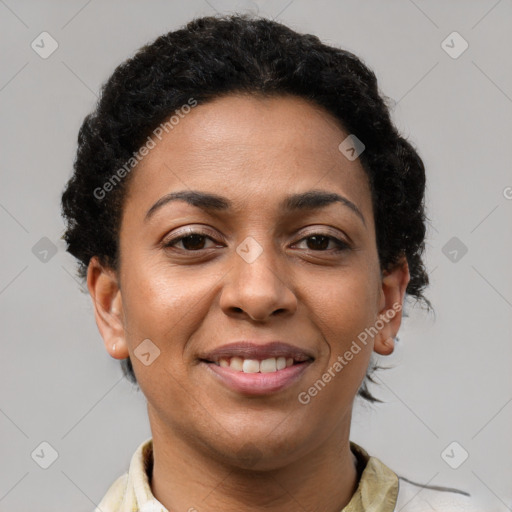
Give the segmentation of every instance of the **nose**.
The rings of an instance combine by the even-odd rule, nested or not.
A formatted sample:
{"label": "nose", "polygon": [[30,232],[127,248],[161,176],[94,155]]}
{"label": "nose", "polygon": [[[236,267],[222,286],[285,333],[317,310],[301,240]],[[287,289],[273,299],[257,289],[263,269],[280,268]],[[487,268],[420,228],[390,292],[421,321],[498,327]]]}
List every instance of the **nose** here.
{"label": "nose", "polygon": [[245,257],[243,251],[233,252],[233,260],[231,271],[227,273],[226,280],[221,293],[220,306],[226,315],[245,315],[252,320],[259,322],[265,322],[274,315],[291,315],[297,310],[297,298],[286,282],[287,275],[282,266],[276,263],[278,259],[271,248],[262,246],[254,242],[251,251],[255,250],[254,245],[259,245],[261,253],[254,259]]}

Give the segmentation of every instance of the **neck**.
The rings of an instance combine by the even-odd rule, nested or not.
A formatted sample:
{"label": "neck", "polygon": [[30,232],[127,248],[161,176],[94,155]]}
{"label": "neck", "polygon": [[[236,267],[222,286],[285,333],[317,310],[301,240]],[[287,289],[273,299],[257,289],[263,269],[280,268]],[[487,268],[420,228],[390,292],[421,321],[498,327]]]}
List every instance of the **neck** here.
{"label": "neck", "polygon": [[249,512],[295,512],[300,509],[315,512],[339,512],[348,504],[358,485],[357,460],[351,451],[349,441],[350,421],[337,429],[324,443],[305,455],[282,467],[270,470],[258,470],[242,469],[232,464],[223,463],[180,436],[157,428],[152,428],[154,461],[151,486],[154,497],[171,512],[183,511],[196,512],[212,512],[220,510],[224,512],[238,512],[242,510]]}

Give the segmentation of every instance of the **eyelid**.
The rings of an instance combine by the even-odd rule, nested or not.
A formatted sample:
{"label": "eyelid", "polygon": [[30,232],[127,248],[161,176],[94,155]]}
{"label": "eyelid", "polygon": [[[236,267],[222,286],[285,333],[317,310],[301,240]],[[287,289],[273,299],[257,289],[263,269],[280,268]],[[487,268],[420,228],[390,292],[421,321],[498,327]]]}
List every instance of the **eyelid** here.
{"label": "eyelid", "polygon": [[316,226],[303,228],[308,231],[301,232],[300,236],[303,237],[299,240],[315,235],[320,235],[330,237],[338,240],[349,246],[353,244],[351,238],[342,231],[338,229],[327,226],[323,226],[315,225]]}
{"label": "eyelid", "polygon": [[206,227],[199,228],[190,226],[187,226],[181,229],[177,227],[177,230],[172,232],[172,235],[166,235],[162,240],[161,244],[165,246],[167,244],[171,242],[178,242],[181,238],[194,235],[200,236],[204,236],[210,238],[214,241],[220,239],[225,242],[225,239],[220,235],[210,230]]}
{"label": "eyelid", "polygon": [[[311,227],[305,232],[301,232],[300,237],[291,245],[296,245],[313,236],[322,236],[330,239],[338,247],[335,249],[320,251],[308,250],[315,252],[339,252],[352,248],[352,243],[348,235],[340,236],[337,231],[327,226],[318,227]],[[190,226],[187,226],[181,230],[179,229],[170,236],[165,236],[160,245],[164,248],[172,247],[183,239],[189,236],[201,236],[209,239],[214,242],[218,242],[219,237],[226,244],[226,240],[222,236],[212,232],[206,227],[199,228]],[[212,248],[206,248],[193,251],[185,251],[188,252],[194,252],[198,253]]]}
{"label": "eyelid", "polygon": [[331,240],[338,247],[335,249],[320,251],[315,251],[311,249],[307,249],[307,251],[314,252],[323,252],[327,253],[332,251],[337,252],[347,250],[351,248],[351,244],[347,241],[326,232],[316,231],[309,233],[307,233],[292,245],[296,245],[306,240],[311,237],[315,236],[319,236],[327,238]]}

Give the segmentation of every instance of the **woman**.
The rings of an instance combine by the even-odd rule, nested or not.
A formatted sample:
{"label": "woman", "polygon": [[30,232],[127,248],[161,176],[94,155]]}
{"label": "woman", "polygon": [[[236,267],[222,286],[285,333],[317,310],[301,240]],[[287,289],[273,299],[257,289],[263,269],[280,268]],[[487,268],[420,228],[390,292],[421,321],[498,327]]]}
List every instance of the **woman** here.
{"label": "woman", "polygon": [[467,496],[459,491],[423,488],[400,478],[389,468],[349,439],[352,408],[356,394],[375,401],[365,384],[373,369],[371,353],[392,354],[406,294],[431,307],[423,292],[429,281],[422,261],[425,230],[424,196],[425,172],[419,155],[394,127],[373,73],[353,54],[321,43],[314,35],[301,35],[274,21],[241,16],[196,18],[183,29],[163,35],[118,67],[103,88],[96,110],[86,118],[80,130],[75,170],[62,197],[68,251],[76,257],[93,300],[97,324],[110,356],[121,360],[125,374],[141,388],[147,400],[152,437],[141,444],[133,456],[128,473],[115,480],[96,510],[104,512],[143,510],[194,511],[359,511],[428,510],[426,503],[444,510],[470,510]]}

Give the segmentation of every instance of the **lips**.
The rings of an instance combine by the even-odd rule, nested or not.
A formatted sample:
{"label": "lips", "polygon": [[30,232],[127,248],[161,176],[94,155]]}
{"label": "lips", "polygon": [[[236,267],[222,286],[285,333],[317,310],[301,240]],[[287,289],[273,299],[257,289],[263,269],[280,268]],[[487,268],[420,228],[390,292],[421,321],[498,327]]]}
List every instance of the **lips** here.
{"label": "lips", "polygon": [[250,341],[241,341],[224,345],[204,354],[200,355],[198,358],[204,361],[214,363],[219,363],[221,359],[229,359],[235,357],[262,361],[266,359],[283,357],[287,359],[291,358],[296,363],[304,362],[310,360],[314,360],[313,354],[309,351],[281,341],[274,341],[264,344],[260,344]]}
{"label": "lips", "polygon": [[260,345],[250,341],[243,341],[224,345],[199,357],[204,366],[217,381],[239,394],[248,395],[269,395],[283,390],[299,380],[310,365],[315,360],[311,351],[282,342],[276,341]]}

